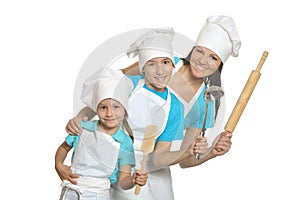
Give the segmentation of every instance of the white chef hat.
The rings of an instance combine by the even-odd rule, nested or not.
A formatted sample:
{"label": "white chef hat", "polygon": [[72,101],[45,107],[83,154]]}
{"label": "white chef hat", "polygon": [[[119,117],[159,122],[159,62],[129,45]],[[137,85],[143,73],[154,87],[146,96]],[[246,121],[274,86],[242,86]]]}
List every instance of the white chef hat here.
{"label": "white chef hat", "polygon": [[137,55],[139,55],[139,65],[140,71],[141,73],[143,69],[146,62],[154,58],[159,57],[166,57],[172,60],[172,61],[174,65],[172,47],[171,43],[173,39],[174,35],[174,30],[171,28],[159,28],[157,29],[152,29],[137,39],[130,47],[127,51],[127,53],[128,57],[133,58]]}
{"label": "white chef hat", "polygon": [[196,41],[196,45],[205,47],[216,53],[221,59],[224,64],[230,54],[231,55],[237,58],[241,43],[236,27],[236,26],[233,20],[230,16],[225,16],[220,15],[208,17],[206,22],[200,32]]}
{"label": "white chef hat", "polygon": [[104,72],[96,79],[89,80],[88,78],[83,85],[81,100],[94,111],[97,112],[97,108],[99,103],[103,100],[109,98],[113,99],[119,102],[127,111],[128,107],[128,100],[131,93],[133,87],[132,83],[129,79],[116,69],[109,69]]}

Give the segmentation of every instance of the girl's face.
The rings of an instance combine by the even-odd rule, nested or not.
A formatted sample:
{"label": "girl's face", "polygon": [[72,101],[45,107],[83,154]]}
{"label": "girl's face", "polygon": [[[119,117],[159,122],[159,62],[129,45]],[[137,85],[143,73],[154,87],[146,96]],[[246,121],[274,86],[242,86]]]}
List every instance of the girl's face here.
{"label": "girl's face", "polygon": [[206,77],[212,74],[218,69],[222,62],[218,55],[212,51],[204,47],[200,46],[196,46],[193,50],[191,54],[190,61],[191,70],[193,75],[198,78],[202,77]]}
{"label": "girl's face", "polygon": [[120,125],[124,118],[125,114],[125,110],[123,106],[117,101],[112,99],[103,99],[98,105],[97,111],[100,122],[100,130],[103,129],[104,131],[113,133],[117,131],[118,130]]}
{"label": "girl's face", "polygon": [[160,57],[158,58],[154,58],[148,61],[145,65],[143,70],[144,74],[144,77],[146,84],[148,87],[157,91],[164,91],[171,77],[171,75],[173,67],[173,62],[168,58],[164,57]]}

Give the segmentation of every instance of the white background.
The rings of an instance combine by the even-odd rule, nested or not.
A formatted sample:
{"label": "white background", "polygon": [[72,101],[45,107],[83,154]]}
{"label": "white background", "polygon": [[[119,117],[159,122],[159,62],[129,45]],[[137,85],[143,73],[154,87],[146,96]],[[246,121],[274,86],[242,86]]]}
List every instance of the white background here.
{"label": "white background", "polygon": [[299,199],[299,186],[300,174],[298,141],[299,137],[299,94],[298,56],[299,46],[299,11],[296,1],[261,1],[177,1],[114,1],[37,1],[12,1],[0,2],[0,83],[1,101],[0,105],[1,127],[0,163],[1,199],[58,199],[60,192],[60,181],[54,169],[54,156],[56,149],[66,136],[65,125],[73,115],[73,94],[75,82],[79,71],[86,58],[98,45],[117,34],[139,28],[160,27],[173,27],[175,31],[195,39],[207,16],[218,14],[231,15],[236,22],[242,42],[239,58],[230,58],[225,65],[222,75],[226,96],[226,116],[229,115],[251,71],[256,68],[263,51],[269,51],[269,55],[261,71],[262,75],[254,92],[234,133],[232,150],[227,154],[214,159],[198,167],[183,170],[173,166],[173,183],[176,200],[191,199]]}

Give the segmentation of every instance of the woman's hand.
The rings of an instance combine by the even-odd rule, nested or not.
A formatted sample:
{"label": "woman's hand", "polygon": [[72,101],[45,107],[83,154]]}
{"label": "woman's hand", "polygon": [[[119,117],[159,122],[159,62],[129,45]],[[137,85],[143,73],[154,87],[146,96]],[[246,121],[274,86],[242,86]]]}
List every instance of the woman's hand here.
{"label": "woman's hand", "polygon": [[213,145],[212,152],[213,156],[221,156],[228,152],[230,150],[232,143],[231,139],[232,137],[232,133],[224,131],[218,136],[214,142],[214,147]]}

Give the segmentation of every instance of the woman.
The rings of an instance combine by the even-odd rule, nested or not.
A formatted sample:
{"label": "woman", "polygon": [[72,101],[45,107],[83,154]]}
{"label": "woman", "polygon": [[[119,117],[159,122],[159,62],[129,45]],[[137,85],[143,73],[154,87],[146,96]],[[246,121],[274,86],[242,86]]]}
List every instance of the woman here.
{"label": "woman", "polygon": [[[240,48],[241,44],[235,24],[232,18],[228,16],[213,16],[208,18],[199,34],[194,47],[187,58],[183,59],[183,63],[171,79],[169,86],[174,92],[184,105],[185,113],[185,129],[187,129],[186,137],[187,136],[191,135],[187,133],[199,133],[203,126],[203,114],[200,112],[195,112],[195,110],[204,110],[200,108],[205,107],[205,95],[210,95],[214,101],[212,101],[207,113],[206,119],[205,128],[211,128],[214,124],[214,120],[217,115],[220,98],[223,94],[223,90],[210,90],[210,88],[220,88],[221,84],[220,75],[224,64],[230,55],[234,56],[238,56],[238,52]],[[225,154],[231,148],[231,138],[232,134],[227,132],[223,132],[215,139],[214,143],[207,154],[198,160],[191,157],[180,163],[180,166],[184,168],[198,165],[212,158]],[[190,143],[189,139],[184,141]],[[200,120],[193,121],[196,118]]]}

